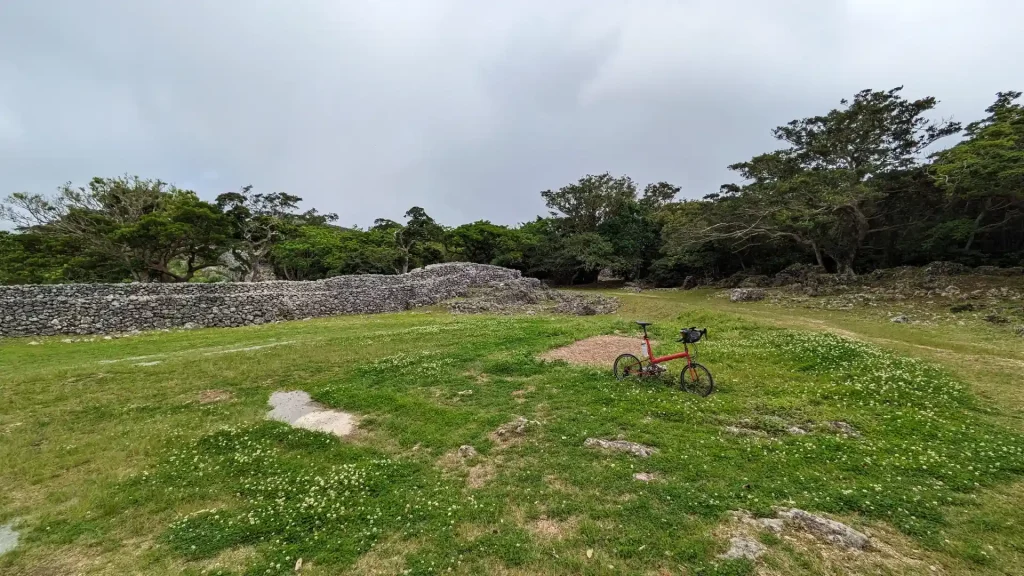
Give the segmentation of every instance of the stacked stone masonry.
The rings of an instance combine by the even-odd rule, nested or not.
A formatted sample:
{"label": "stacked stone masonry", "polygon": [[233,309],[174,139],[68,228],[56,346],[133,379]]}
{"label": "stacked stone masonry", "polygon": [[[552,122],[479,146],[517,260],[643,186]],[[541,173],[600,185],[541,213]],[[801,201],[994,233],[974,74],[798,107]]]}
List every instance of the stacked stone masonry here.
{"label": "stacked stone masonry", "polygon": [[342,276],[319,281],[277,281],[252,283],[176,284],[143,283],[0,286],[0,336],[19,336],[117,333],[179,327],[231,327],[305,318],[347,314],[367,314],[399,311],[432,304],[464,295],[470,288],[505,282],[523,283],[519,271],[493,266],[462,263],[431,265],[402,275],[364,275]]}

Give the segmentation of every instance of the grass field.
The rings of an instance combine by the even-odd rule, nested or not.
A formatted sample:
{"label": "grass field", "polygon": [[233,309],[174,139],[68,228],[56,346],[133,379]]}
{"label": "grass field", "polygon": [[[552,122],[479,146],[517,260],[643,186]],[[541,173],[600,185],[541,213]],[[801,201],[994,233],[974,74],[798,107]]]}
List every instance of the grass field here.
{"label": "grass field", "polygon": [[[148,334],[124,339],[62,344],[61,338],[0,341],[0,524],[11,522],[22,533],[18,549],[0,557],[0,574],[289,574],[302,558],[302,574],[1024,574],[1024,342],[984,326],[891,325],[857,313],[733,304],[700,291],[625,294],[619,315],[582,318],[452,316],[436,310],[374,316],[332,318],[243,328]],[[536,360],[538,353],[596,334],[634,334],[633,318],[653,321],[660,352],[674,351],[673,334],[680,326],[708,326],[711,338],[700,347],[700,361],[712,370],[719,390],[706,399],[680,392],[675,381],[617,383],[607,370]],[[869,552],[847,552],[798,534],[757,534],[768,551],[756,562],[719,560],[735,530],[728,511],[742,509],[767,516],[775,506],[792,506],[831,516],[870,534],[878,545]],[[275,390],[304,390],[326,405],[359,415],[359,433],[346,441],[265,420],[268,396]],[[586,437],[622,438],[658,448],[649,459],[583,448]],[[520,415],[531,421],[526,434],[509,442],[493,436],[494,429]],[[837,419],[855,426],[861,437],[841,436],[824,425]],[[724,434],[725,427],[741,424],[764,433],[753,437]],[[480,455],[464,460],[452,454],[467,443]],[[813,430],[802,436],[784,434],[790,424]],[[637,471],[655,474],[652,483],[633,480]]]}

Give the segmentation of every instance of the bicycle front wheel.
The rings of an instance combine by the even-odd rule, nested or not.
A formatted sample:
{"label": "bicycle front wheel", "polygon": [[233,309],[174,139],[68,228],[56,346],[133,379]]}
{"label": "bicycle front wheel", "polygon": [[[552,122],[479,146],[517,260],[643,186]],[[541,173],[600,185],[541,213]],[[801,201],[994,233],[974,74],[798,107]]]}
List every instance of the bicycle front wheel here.
{"label": "bicycle front wheel", "polygon": [[617,380],[623,380],[629,378],[634,378],[639,377],[642,373],[642,363],[639,358],[632,354],[623,354],[616,358],[613,367],[613,372]]}
{"label": "bicycle front wheel", "polygon": [[683,368],[680,378],[680,386],[682,390],[696,394],[705,397],[709,396],[714,390],[714,380],[709,370],[704,366],[698,363],[693,363],[688,366]]}

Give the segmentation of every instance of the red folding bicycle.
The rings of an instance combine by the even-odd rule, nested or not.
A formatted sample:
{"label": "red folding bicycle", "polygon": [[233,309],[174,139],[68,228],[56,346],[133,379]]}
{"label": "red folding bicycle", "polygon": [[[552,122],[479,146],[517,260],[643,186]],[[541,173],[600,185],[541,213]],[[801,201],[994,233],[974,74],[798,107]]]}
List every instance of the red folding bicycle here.
{"label": "red folding bicycle", "polygon": [[646,329],[652,323],[644,322],[635,322],[643,329],[642,352],[646,358],[642,360],[633,354],[622,354],[614,361],[613,372],[618,380],[656,376],[660,376],[667,371],[661,364],[675,359],[686,358],[687,365],[680,374],[680,389],[706,397],[714,391],[714,380],[709,370],[704,366],[696,362],[689,349],[689,344],[695,344],[707,334],[707,328],[699,330],[695,327],[680,330],[681,337],[677,342],[684,343],[684,352],[659,357],[655,357]]}

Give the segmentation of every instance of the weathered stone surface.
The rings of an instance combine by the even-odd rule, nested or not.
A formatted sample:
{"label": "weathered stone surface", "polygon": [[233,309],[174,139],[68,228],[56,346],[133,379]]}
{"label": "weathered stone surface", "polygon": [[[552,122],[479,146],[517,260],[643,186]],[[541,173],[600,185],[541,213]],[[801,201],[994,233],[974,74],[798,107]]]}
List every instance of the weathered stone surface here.
{"label": "weathered stone surface", "polygon": [[848,423],[841,421],[830,421],[829,426],[834,430],[849,437],[860,437],[861,435],[853,426]]}
{"label": "weathered stone surface", "polygon": [[696,288],[698,284],[698,282],[695,276],[690,275],[685,277],[681,287],[684,290],[690,290]]}
{"label": "weathered stone surface", "polygon": [[491,283],[481,287],[474,287],[467,290],[466,297],[449,301],[444,306],[452,312],[465,314],[482,313],[515,314],[545,312],[575,315],[591,315],[612,313],[618,308],[619,302],[617,298],[598,295],[577,293],[550,289],[534,278],[517,278],[511,280]]}
{"label": "weathered stone surface", "polygon": [[477,456],[478,454],[477,450],[473,446],[467,445],[463,445],[459,447],[458,452],[459,456],[466,459],[472,458]]}
{"label": "weathered stone surface", "polygon": [[731,560],[742,559],[754,560],[765,551],[765,547],[755,540],[745,537],[734,537],[730,539],[730,549],[717,557],[721,559]]}
{"label": "weathered stone surface", "polygon": [[962,264],[954,262],[936,261],[924,266],[925,273],[930,276],[948,276],[966,274],[971,270],[968,267]]}
{"label": "weathered stone surface", "polygon": [[894,316],[890,318],[890,321],[894,323],[901,323],[901,324],[910,322],[909,318],[905,315],[899,314],[901,315]]}
{"label": "weathered stone surface", "polygon": [[656,478],[655,474],[644,472],[641,472],[633,474],[633,479],[638,481],[645,482],[653,482]]}
{"label": "weathered stone surface", "polygon": [[772,279],[765,275],[749,275],[740,282],[738,287],[743,288],[753,288],[766,287],[772,285]]}
{"label": "weathered stone surface", "polygon": [[19,539],[19,533],[15,531],[12,524],[8,524],[0,526],[0,556],[15,549],[17,547]]}
{"label": "weathered stone surface", "polygon": [[766,295],[765,290],[758,288],[735,288],[730,293],[730,301],[735,302],[742,302],[759,301],[764,299]]}
{"label": "weathered stone surface", "polygon": [[142,330],[174,328],[229,327],[343,314],[363,314],[400,311],[419,306],[431,305],[467,294],[471,288],[495,284],[524,281],[519,271],[493,266],[464,263],[450,263],[430,266],[402,275],[354,275],[307,282],[284,281],[206,284],[202,283],[159,284],[153,283],[39,285],[0,286],[0,336],[121,333]]}
{"label": "weathered stone surface", "polygon": [[502,439],[508,439],[514,437],[519,437],[523,436],[528,432],[530,428],[538,424],[537,422],[529,420],[521,416],[519,416],[511,421],[500,426],[495,430],[494,435]]}
{"label": "weathered stone surface", "polygon": [[267,418],[287,423],[294,427],[342,436],[347,436],[355,430],[355,418],[349,413],[331,410],[313,401],[308,393],[301,391],[291,391],[287,392],[273,392],[268,402],[272,410],[267,414]]}
{"label": "weathered stone surface", "polygon": [[584,443],[584,446],[590,448],[597,448],[625,452],[640,457],[645,458],[656,452],[656,448],[632,442],[621,440],[609,440],[594,438],[587,438]]}
{"label": "weathered stone surface", "polygon": [[862,550],[870,547],[871,542],[868,536],[842,523],[798,509],[790,508],[777,510],[778,517],[801,527],[817,537],[846,548]]}

